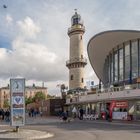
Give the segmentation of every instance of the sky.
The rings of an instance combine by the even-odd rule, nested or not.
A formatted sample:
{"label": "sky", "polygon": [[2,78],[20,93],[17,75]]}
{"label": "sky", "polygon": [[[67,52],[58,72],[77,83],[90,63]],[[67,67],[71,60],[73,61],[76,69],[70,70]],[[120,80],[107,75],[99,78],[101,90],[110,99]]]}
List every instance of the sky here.
{"label": "sky", "polygon": [[[74,9],[77,9],[77,11],[81,16],[83,20],[86,31],[83,37],[84,39],[84,56],[88,59],[87,51],[87,45],[90,38],[100,32],[108,30],[126,29],[139,30],[140,28],[140,8],[139,10],[140,1],[138,0],[72,0],[0,0],[0,87],[5,86],[9,83],[10,78],[24,77],[26,80],[26,85],[31,85],[34,83],[39,86],[42,86],[43,81],[48,90],[49,94],[55,95],[60,93],[60,88],[56,85],[64,84],[68,86],[69,74],[68,68],[66,66],[66,61],[69,60],[69,38],[67,34],[68,28],[71,27],[71,18],[74,14]],[[98,79],[95,74],[88,60],[88,64],[85,68],[85,81],[93,80],[95,84],[98,84]],[[4,9],[3,5],[8,6]]]}

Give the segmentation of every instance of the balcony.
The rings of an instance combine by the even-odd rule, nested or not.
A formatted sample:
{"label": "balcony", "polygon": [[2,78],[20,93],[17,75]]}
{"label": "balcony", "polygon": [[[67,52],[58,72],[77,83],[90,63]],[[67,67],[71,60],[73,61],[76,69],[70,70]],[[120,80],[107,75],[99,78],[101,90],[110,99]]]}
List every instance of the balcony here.
{"label": "balcony", "polygon": [[[66,104],[75,104],[82,103],[95,102],[104,101],[119,100],[131,100],[140,99],[140,89],[138,88],[133,88],[127,89],[129,88],[123,88],[123,90],[121,86],[119,89],[119,87],[116,89],[117,88],[105,90],[100,92],[95,93],[97,94],[84,95],[80,95],[76,96],[78,95],[72,97],[71,101],[70,103],[70,99],[67,99]],[[77,98],[76,100],[74,99]]]}
{"label": "balcony", "polygon": [[82,63],[86,65],[87,63],[87,59],[85,58],[75,58],[71,59],[67,61],[66,62],[66,66],[68,66],[75,63]]}
{"label": "balcony", "polygon": [[68,35],[73,32],[78,31],[86,32],[85,31],[85,27],[81,25],[75,25],[69,28],[68,29]]}

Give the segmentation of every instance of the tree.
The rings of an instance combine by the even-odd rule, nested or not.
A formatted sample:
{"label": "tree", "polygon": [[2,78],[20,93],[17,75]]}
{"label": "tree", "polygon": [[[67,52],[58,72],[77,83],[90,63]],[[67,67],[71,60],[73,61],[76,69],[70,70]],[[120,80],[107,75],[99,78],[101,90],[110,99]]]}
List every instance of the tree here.
{"label": "tree", "polygon": [[9,99],[5,100],[4,101],[4,108],[9,108],[10,104],[8,100]]}
{"label": "tree", "polygon": [[53,95],[48,94],[47,97],[47,99],[54,99],[56,97]]}
{"label": "tree", "polygon": [[33,102],[33,98],[31,97],[27,98],[26,96],[25,99],[25,103],[26,105],[32,103]]}
{"label": "tree", "polygon": [[37,102],[43,100],[47,99],[46,98],[46,95],[42,92],[37,92],[33,98],[34,101]]}

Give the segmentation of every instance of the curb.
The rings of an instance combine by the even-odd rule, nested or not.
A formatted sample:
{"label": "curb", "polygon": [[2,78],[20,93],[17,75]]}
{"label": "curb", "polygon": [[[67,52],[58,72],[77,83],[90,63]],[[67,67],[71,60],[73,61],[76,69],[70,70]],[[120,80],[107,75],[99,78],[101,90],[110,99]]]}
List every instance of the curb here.
{"label": "curb", "polygon": [[54,136],[54,134],[43,131],[32,130],[26,129],[19,129],[21,130],[17,133],[18,132],[14,132],[11,130],[1,130],[0,133],[0,140],[22,140],[20,139],[25,140],[29,140],[42,139],[46,139]]}

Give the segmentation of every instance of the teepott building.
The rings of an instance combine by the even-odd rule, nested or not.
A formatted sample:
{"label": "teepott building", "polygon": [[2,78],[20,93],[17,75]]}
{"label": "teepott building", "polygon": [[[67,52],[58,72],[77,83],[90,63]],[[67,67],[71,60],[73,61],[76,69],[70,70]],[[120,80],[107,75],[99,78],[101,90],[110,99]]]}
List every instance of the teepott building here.
{"label": "teepott building", "polygon": [[88,55],[91,65],[102,84],[94,94],[83,94],[76,96],[76,95],[72,97],[73,101],[69,102],[67,98],[67,104],[74,106],[81,106],[85,109],[85,114],[89,114],[96,113],[101,119],[105,119],[105,113],[108,111],[112,119],[136,120],[140,120],[140,77],[140,31],[130,30],[110,30],[112,31],[107,31],[99,33],[94,36],[89,40],[87,48]]}

